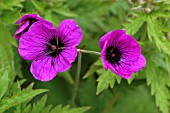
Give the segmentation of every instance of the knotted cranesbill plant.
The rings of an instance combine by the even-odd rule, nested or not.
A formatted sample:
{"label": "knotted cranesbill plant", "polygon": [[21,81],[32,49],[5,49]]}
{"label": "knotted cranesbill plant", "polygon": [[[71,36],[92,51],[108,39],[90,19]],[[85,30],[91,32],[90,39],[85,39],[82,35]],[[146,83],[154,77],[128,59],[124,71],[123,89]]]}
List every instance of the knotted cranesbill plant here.
{"label": "knotted cranesbill plant", "polygon": [[70,19],[65,19],[67,20],[64,20],[59,24],[58,29],[55,29],[49,22],[45,21],[39,21],[35,23],[30,27],[28,32],[27,32],[20,38],[18,50],[20,55],[26,60],[30,60],[34,61],[32,62],[30,70],[33,75],[37,80],[44,81],[48,81],[52,79],[56,76],[58,72],[63,72],[67,70],[71,67],[71,63],[76,59],[77,55],[77,51],[76,46],[81,42],[82,38],[82,33],[81,29],[74,20]]}
{"label": "knotted cranesbill plant", "polygon": [[101,54],[102,61],[104,65],[104,69],[107,70],[110,68],[112,72],[126,79],[130,79],[134,71],[135,72],[136,72],[140,70],[144,67],[146,66],[146,61],[144,57],[141,53],[141,49],[136,40],[132,37],[128,35],[127,35],[125,30],[114,30],[116,31],[112,31],[106,34],[102,37],[101,38],[99,44],[100,48],[102,49]]}
{"label": "knotted cranesbill plant", "polygon": [[23,59],[32,61],[31,65],[30,70],[35,79],[46,82],[52,80],[56,76],[58,72],[63,72],[67,71],[75,60],[77,56],[78,52],[79,52],[76,75],[72,93],[72,97],[70,103],[71,106],[74,106],[77,93],[78,89],[79,81],[81,70],[81,66],[82,54],[85,53],[96,54],[101,56],[101,59],[104,65],[104,69],[107,70],[110,68],[112,72],[122,77],[123,78],[128,79],[132,77],[133,72],[139,71],[141,69],[146,66],[146,61],[144,57],[141,53],[141,49],[136,40],[132,37],[126,34],[125,30],[118,30],[112,31],[103,36],[99,41],[99,45],[101,49],[101,53],[96,51],[84,50],[83,47],[81,49],[77,47],[81,41],[83,35],[81,29],[74,20],[70,19],[63,20],[59,25],[56,30],[52,23],[45,20],[40,17],[36,14],[25,14],[17,23],[22,23],[22,24],[15,34],[15,38],[19,40],[19,45],[18,50],[20,55]]}
{"label": "knotted cranesbill plant", "polygon": [[21,24],[21,25],[15,33],[14,36],[16,40],[19,40],[22,35],[29,30],[30,26],[31,26],[36,22],[40,20],[42,21],[42,20],[46,21],[37,14],[26,14],[20,18],[15,24]]}

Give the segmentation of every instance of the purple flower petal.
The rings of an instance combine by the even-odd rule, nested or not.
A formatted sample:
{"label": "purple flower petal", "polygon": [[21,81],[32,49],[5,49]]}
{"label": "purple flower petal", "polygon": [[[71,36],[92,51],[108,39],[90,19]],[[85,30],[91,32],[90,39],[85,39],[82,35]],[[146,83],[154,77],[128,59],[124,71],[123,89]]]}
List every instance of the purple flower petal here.
{"label": "purple flower petal", "polygon": [[[132,37],[128,35],[123,35],[117,39],[115,43],[115,44],[119,49],[119,50],[122,54],[122,58],[125,59],[132,60],[136,60],[140,54],[141,53],[141,49],[136,40]],[[109,41],[112,43],[114,42]]]}
{"label": "purple flower petal", "polygon": [[25,33],[21,39],[20,40],[18,50],[21,57],[26,60],[33,60],[37,58],[37,57],[45,54],[44,49],[45,51],[44,47],[46,47],[40,42],[36,42],[38,41],[34,40],[34,35],[28,34],[30,33]]}
{"label": "purple flower petal", "polygon": [[131,77],[133,73],[132,71],[127,70],[127,68],[120,65],[115,65],[117,64],[114,65],[110,63],[107,64],[108,66],[111,70],[111,71],[120,76],[126,79],[132,78]]}
{"label": "purple flower petal", "polygon": [[29,30],[30,26],[31,26],[38,21],[46,21],[37,14],[26,14],[18,20],[15,24],[19,24],[22,23],[22,24],[16,32],[15,31],[14,38],[17,40],[19,40],[21,36]]}
{"label": "purple flower petal", "polygon": [[30,70],[33,75],[37,80],[44,81],[48,81],[53,79],[57,74],[57,72],[55,68],[52,64],[51,61],[52,63],[52,57],[42,56],[41,59],[35,60],[32,62]]}
{"label": "purple flower petal", "polygon": [[131,66],[130,71],[136,72],[140,70],[144,67],[146,66],[146,59],[145,58],[141,53],[139,57],[135,62],[133,62]]}
{"label": "purple flower petal", "polygon": [[24,30],[25,29],[26,29],[29,24],[29,21],[28,20],[26,21],[22,24],[21,25],[15,33],[14,36],[15,39],[19,40],[20,36],[21,38],[22,33]]}
{"label": "purple flower petal", "polygon": [[57,56],[54,60],[55,70],[56,68],[57,72],[64,72],[70,68],[71,66],[71,65],[67,59],[65,59],[65,57],[61,54]]}
{"label": "purple flower petal", "polygon": [[119,37],[122,37],[120,36],[126,34],[125,30],[116,30],[114,31],[109,32],[102,37],[100,38],[99,45],[102,50],[103,47],[105,42],[111,37],[113,37],[111,38],[115,40]]}
{"label": "purple flower petal", "polygon": [[107,66],[108,62],[106,59],[106,51],[107,43],[109,42],[106,41],[103,48],[101,52],[101,56],[104,67],[105,70],[108,70],[108,64]]}
{"label": "purple flower petal", "polygon": [[76,58],[78,53],[76,47],[66,47],[65,49],[64,47],[64,51],[63,49],[60,54],[62,54],[63,57],[68,60],[69,64],[70,63],[74,62]]}
{"label": "purple flower petal", "polygon": [[70,19],[65,19],[67,20],[64,20],[60,23],[57,31],[58,37],[59,39],[60,37],[61,42],[65,44],[66,47],[73,46],[78,46],[82,39],[82,35],[83,37],[81,29],[74,20]]}
{"label": "purple flower petal", "polygon": [[51,29],[51,23],[39,21],[40,22],[38,22],[31,26],[30,31],[24,34],[22,38],[20,40],[18,49],[20,56],[26,60],[33,60],[39,56],[46,54],[45,50],[46,48],[46,44],[47,44],[46,42],[52,38],[51,36],[55,35],[56,31],[56,28],[48,30],[50,29],[46,27],[43,26],[47,26],[49,25]]}
{"label": "purple flower petal", "polygon": [[23,22],[32,18],[35,19],[39,20],[43,20],[43,18],[42,18],[37,14],[26,14],[20,18],[15,24],[19,24]]}

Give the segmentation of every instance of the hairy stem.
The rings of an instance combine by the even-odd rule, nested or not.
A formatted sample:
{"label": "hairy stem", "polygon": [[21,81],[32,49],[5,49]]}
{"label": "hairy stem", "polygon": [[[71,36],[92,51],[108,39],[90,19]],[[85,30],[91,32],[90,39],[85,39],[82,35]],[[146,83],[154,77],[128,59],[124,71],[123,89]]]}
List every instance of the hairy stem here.
{"label": "hairy stem", "polygon": [[100,52],[93,51],[80,49],[78,49],[76,50],[82,53],[84,53],[95,54],[100,55]]}
{"label": "hairy stem", "polygon": [[71,102],[71,106],[74,106],[77,93],[79,82],[80,75],[81,67],[82,54],[80,51],[78,55],[78,60],[77,71],[74,85],[73,90]]}

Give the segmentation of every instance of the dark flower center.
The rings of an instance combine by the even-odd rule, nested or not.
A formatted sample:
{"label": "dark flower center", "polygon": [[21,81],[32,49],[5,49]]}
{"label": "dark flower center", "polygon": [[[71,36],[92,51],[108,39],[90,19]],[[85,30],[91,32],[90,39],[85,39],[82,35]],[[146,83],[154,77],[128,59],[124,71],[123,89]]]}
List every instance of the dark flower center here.
{"label": "dark flower center", "polygon": [[64,44],[57,38],[55,38],[49,41],[50,44],[47,44],[46,47],[46,51],[48,54],[49,55],[53,57],[57,57],[55,56],[59,55],[59,54],[64,48]]}
{"label": "dark flower center", "polygon": [[24,31],[25,32],[27,32],[30,27],[33,23],[37,22],[38,20],[34,18],[30,18],[29,20],[29,24]]}
{"label": "dark flower center", "polygon": [[106,50],[106,60],[111,63],[114,64],[114,63],[119,64],[120,58],[121,58],[121,54],[117,47],[110,46],[112,47],[108,47]]}

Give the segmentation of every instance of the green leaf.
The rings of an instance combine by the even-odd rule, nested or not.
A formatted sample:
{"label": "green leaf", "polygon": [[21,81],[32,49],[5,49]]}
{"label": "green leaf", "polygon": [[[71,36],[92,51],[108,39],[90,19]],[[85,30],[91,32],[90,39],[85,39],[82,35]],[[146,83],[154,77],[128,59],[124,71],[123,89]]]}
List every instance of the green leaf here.
{"label": "green leaf", "polygon": [[156,104],[163,113],[169,113],[170,107],[169,98],[170,100],[170,90],[167,88],[170,88],[170,87],[168,87],[169,82],[170,84],[170,77],[166,72],[159,69],[158,66],[156,69],[153,65],[153,61],[152,63],[151,60],[152,59],[148,60],[146,72],[147,82],[147,84],[151,86],[151,94],[155,96],[155,98]]}
{"label": "green leaf", "polygon": [[120,84],[121,80],[121,77],[117,76],[119,75],[116,75],[110,70],[105,71],[103,66],[101,58],[99,59],[95,62],[95,63],[91,65],[89,69],[83,77],[83,79],[84,79],[91,76],[91,74],[92,76],[94,72],[95,73],[96,71],[99,76],[99,78],[97,80],[98,84],[97,87],[97,91],[96,93],[97,95],[103,91],[103,90],[108,89],[109,85],[111,89],[112,88],[113,88],[116,81]]}
{"label": "green leaf", "polygon": [[53,23],[56,28],[57,28],[59,24],[59,23],[62,21],[57,19],[56,21],[57,15],[54,15],[52,12],[52,10],[46,10],[46,13],[44,17],[45,19]]}
{"label": "green leaf", "polygon": [[92,74],[93,76],[93,73],[97,72],[95,71],[101,68],[101,66],[91,65],[90,68],[83,77],[83,79],[85,79],[91,76]]}
{"label": "green leaf", "polygon": [[24,103],[20,106],[18,107],[17,105],[15,112],[16,113],[20,113],[18,112],[22,111],[22,113],[38,113],[36,112],[41,113],[49,113],[52,106],[51,105],[47,106],[45,106],[45,104],[47,99],[47,95],[44,96],[40,99],[42,100],[40,100],[35,103],[34,102],[32,106],[31,104],[28,105]]}
{"label": "green leaf", "polygon": [[103,68],[102,61],[103,60],[99,59],[94,63],[92,64],[86,73],[83,77],[83,79],[87,78],[92,75],[94,74],[92,73],[95,73],[98,69]]}
{"label": "green leaf", "polygon": [[35,6],[36,10],[37,10],[41,13],[43,14],[44,11],[47,4],[46,4],[43,2],[37,1],[39,0],[31,0],[32,4]]}
{"label": "green leaf", "polygon": [[19,75],[17,76],[21,78],[23,77],[22,70],[23,66],[22,68],[22,59],[19,54],[18,52],[18,48],[13,47],[15,48],[13,48],[14,62],[15,60],[14,64],[15,70],[15,74]]}
{"label": "green leaf", "polygon": [[14,7],[20,7],[21,9],[22,5],[21,2],[25,1],[23,0],[2,0],[0,5],[0,9],[10,10],[14,10]]}
{"label": "green leaf", "polygon": [[[170,56],[166,55],[165,58],[165,62],[166,68],[170,76],[170,70],[167,69],[170,69]],[[170,83],[169,82],[169,84],[170,84]],[[169,86],[170,88],[170,85]]]}
{"label": "green leaf", "polygon": [[18,109],[14,112],[17,113],[20,111],[24,111],[21,113],[83,113],[91,108],[89,107],[84,107],[72,108],[71,109],[69,105],[65,106],[59,105],[53,108],[52,109],[52,105],[45,106],[46,101],[47,99],[47,95],[46,95],[42,97],[41,100],[38,101],[31,106],[31,104],[27,105],[26,107],[24,106],[20,107],[20,109]]}
{"label": "green leaf", "polygon": [[144,23],[146,19],[146,16],[142,14],[138,13],[134,13],[132,14],[137,16],[133,18],[128,18],[128,22],[125,24],[124,25],[125,30],[126,29],[127,34],[133,35],[136,34],[136,33],[141,27]]}
{"label": "green leaf", "polygon": [[0,101],[6,91],[8,87],[8,71],[6,69],[4,73],[1,77],[0,80]]}
{"label": "green leaf", "polygon": [[169,0],[165,0],[165,3],[170,4],[170,1]]}
{"label": "green leaf", "polygon": [[90,109],[90,107],[84,107],[74,108],[70,108],[70,106],[69,105],[62,107],[62,105],[59,105],[55,107],[50,113],[83,113]]}
{"label": "green leaf", "polygon": [[78,16],[76,14],[72,12],[67,9],[63,8],[58,8],[56,9],[57,8],[53,9],[53,12],[60,14],[67,17],[73,17],[71,18],[76,17]]}
{"label": "green leaf", "polygon": [[37,103],[33,104],[33,106],[32,110],[27,113],[32,113],[41,112],[45,110],[46,109],[45,105],[47,98],[46,94],[44,97],[43,95],[43,98],[39,101]]}
{"label": "green leaf", "polygon": [[[8,10],[2,11],[4,12],[0,15],[1,21],[5,23],[5,26],[6,28],[7,26],[6,30],[8,27],[11,27],[9,26],[7,27],[8,26],[6,25],[11,25],[9,24],[14,25],[15,22],[20,18],[20,14],[21,10],[16,9],[12,11]],[[12,37],[11,40],[7,40],[9,41],[15,46],[17,47],[17,44],[15,39],[14,38],[15,37],[9,36],[11,37]],[[8,36],[11,34],[7,29],[7,31],[4,30],[4,32],[9,32],[9,34],[5,34]],[[16,26],[20,27],[17,25],[16,25]],[[11,17],[12,14],[12,19]]]}
{"label": "green leaf", "polygon": [[147,28],[147,30],[149,39],[152,43],[153,40],[154,42],[158,48],[159,49],[160,49],[169,54],[170,54],[169,47],[170,49],[170,41],[165,38],[165,34],[163,33],[162,29],[160,29],[159,23],[156,18],[155,18],[151,16],[150,15],[147,19],[147,25],[148,23]]}
{"label": "green leaf", "polygon": [[[9,31],[5,25],[3,25],[5,24],[0,22],[0,38],[1,36],[0,46],[1,50],[0,51],[3,51],[5,50],[5,53],[3,52],[4,54],[3,59],[6,59],[4,63],[5,65],[5,62],[8,62],[11,69],[14,69],[13,62],[13,52],[11,46],[11,44],[9,43],[12,37],[11,36]],[[10,79],[14,78],[12,77],[12,75]],[[3,47],[3,50],[2,49]]]}
{"label": "green leaf", "polygon": [[110,70],[106,71],[103,69],[99,69],[101,70],[97,70],[97,73],[100,75],[98,79],[96,80],[98,81],[97,88],[97,92],[96,93],[97,95],[103,91],[103,90],[108,89],[109,85],[111,89],[112,88],[113,88],[115,84],[116,80],[118,82],[120,82],[121,78],[120,77],[116,75],[112,72]]}
{"label": "green leaf", "polygon": [[159,8],[160,9],[156,10],[153,12],[152,13],[153,16],[159,18],[157,17],[170,18],[170,4],[167,2],[170,0],[165,0],[163,3],[158,6]]}
{"label": "green leaf", "polygon": [[2,112],[10,108],[22,103],[27,101],[31,99],[37,95],[38,95],[47,91],[48,90],[42,89],[39,89],[35,90],[29,91],[31,90],[25,90],[20,93],[16,95],[13,95],[12,97],[4,99],[0,102],[0,112]]}
{"label": "green leaf", "polygon": [[1,52],[0,57],[0,77],[2,77],[3,76],[5,71],[6,71],[9,66],[9,63],[6,52],[5,53],[4,48],[1,44],[1,41],[0,43],[0,54]]}
{"label": "green leaf", "polygon": [[131,78],[127,80],[128,84],[131,84],[132,82],[138,74],[139,73],[134,73]]}
{"label": "green leaf", "polygon": [[97,18],[95,18],[94,21],[104,32],[108,32],[109,30],[108,26],[105,25],[103,21]]}

